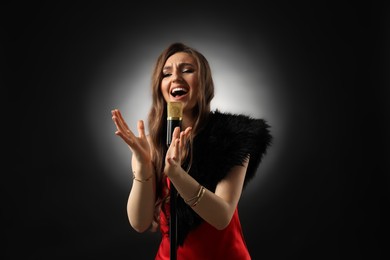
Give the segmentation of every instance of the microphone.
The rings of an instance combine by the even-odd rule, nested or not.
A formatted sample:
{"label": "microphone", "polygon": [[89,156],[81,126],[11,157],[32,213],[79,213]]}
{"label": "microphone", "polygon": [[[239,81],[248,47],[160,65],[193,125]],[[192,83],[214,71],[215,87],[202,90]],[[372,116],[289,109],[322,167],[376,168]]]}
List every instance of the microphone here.
{"label": "microphone", "polygon": [[166,138],[168,147],[171,144],[172,140],[172,135],[176,127],[180,127],[180,131],[181,130],[183,109],[183,103],[181,102],[168,102],[167,107],[167,140]]}
{"label": "microphone", "polygon": [[[171,182],[170,185],[170,243],[170,260],[176,260],[177,250],[177,219],[176,208],[177,190]],[[182,126],[183,102],[167,102],[167,137],[166,141],[168,146],[172,143],[172,135],[176,127],[180,127],[180,131]]]}

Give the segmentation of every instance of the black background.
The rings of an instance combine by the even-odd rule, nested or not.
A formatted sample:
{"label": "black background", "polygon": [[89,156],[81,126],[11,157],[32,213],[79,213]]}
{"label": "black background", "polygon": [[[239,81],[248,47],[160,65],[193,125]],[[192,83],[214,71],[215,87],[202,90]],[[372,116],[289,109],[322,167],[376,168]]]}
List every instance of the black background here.
{"label": "black background", "polygon": [[[168,17],[171,25],[190,12],[202,21],[202,12],[206,10],[219,19],[236,19],[243,32],[255,38],[258,28],[266,29],[287,64],[283,73],[293,89],[290,99],[296,109],[289,125],[288,141],[273,171],[284,173],[285,190],[272,197],[267,207],[251,209],[249,201],[242,205],[242,218],[249,248],[254,259],[285,259],[293,257],[301,259],[381,259],[388,257],[389,183],[388,143],[389,119],[388,57],[388,7],[384,4],[366,6],[353,4],[268,4],[248,5],[243,2],[225,5],[188,2],[168,2],[157,5],[105,3],[75,4],[55,2],[35,4],[3,5],[2,77],[3,101],[3,166],[1,181],[3,259],[18,259],[22,255],[34,259],[152,259],[158,244],[158,234],[138,234],[129,227],[125,213],[126,194],[121,194],[105,181],[102,164],[97,157],[83,113],[85,109],[86,82],[97,61],[111,47],[109,39],[125,24],[136,31],[142,30],[143,24],[156,24],[156,30],[174,30],[173,26],[167,26],[159,21]],[[307,67],[307,75],[297,75],[293,62],[298,57],[314,65]],[[297,31],[285,31],[285,23]]]}

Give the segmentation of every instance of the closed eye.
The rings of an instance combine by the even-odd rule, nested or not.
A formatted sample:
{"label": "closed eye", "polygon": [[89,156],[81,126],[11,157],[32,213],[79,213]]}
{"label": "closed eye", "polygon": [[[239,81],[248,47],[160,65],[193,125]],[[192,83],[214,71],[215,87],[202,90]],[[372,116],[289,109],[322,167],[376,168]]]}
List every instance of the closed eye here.
{"label": "closed eye", "polygon": [[196,70],[192,69],[187,69],[183,70],[183,73],[192,73]]}

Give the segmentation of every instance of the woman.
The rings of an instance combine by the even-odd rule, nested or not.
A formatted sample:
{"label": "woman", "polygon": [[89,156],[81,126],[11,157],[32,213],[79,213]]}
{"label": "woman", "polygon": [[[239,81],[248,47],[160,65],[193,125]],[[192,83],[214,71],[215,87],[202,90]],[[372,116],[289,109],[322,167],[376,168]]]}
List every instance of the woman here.
{"label": "woman", "polygon": [[[129,129],[119,110],[112,110],[112,117],[117,129],[115,133],[126,142],[132,153],[133,184],[128,198],[127,211],[130,224],[138,232],[159,228],[162,234],[162,239],[155,259],[169,259],[170,249],[169,228],[170,206],[169,189],[172,183],[177,191],[177,259],[251,259],[245,243],[237,209],[241,194],[246,185],[254,176],[264,154],[272,139],[269,130],[269,125],[262,119],[254,119],[247,116],[220,112],[210,110],[210,103],[214,96],[214,85],[209,64],[206,58],[196,50],[181,43],[174,43],[164,50],[157,59],[152,77],[152,105],[148,116],[149,134],[145,135],[145,126],[142,120],[138,120],[138,137]],[[166,142],[167,130],[167,106],[168,102],[181,102],[183,106],[181,131],[177,126],[172,135],[172,141],[168,148]]]}

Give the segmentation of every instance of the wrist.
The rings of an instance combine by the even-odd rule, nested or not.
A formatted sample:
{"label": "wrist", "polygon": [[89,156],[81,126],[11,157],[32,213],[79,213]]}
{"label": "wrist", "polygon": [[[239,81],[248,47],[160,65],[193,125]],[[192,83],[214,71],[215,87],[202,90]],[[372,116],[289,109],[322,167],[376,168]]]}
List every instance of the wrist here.
{"label": "wrist", "polygon": [[182,174],[186,174],[186,173],[182,167],[174,165],[167,167],[165,173],[170,180],[176,180],[181,177],[184,175]]}
{"label": "wrist", "polygon": [[154,173],[154,168],[152,164],[150,163],[146,164],[140,164],[135,167],[132,167],[132,171],[133,179],[138,180],[143,180],[150,179]]}
{"label": "wrist", "polygon": [[135,171],[133,171],[133,181],[136,181],[142,183],[148,182],[152,179],[153,175],[151,173],[149,177],[145,178],[143,178],[137,177]]}

